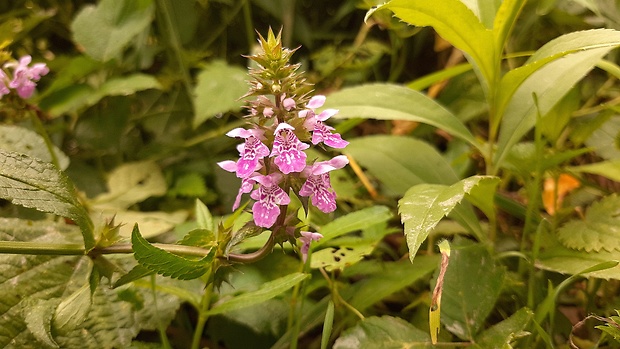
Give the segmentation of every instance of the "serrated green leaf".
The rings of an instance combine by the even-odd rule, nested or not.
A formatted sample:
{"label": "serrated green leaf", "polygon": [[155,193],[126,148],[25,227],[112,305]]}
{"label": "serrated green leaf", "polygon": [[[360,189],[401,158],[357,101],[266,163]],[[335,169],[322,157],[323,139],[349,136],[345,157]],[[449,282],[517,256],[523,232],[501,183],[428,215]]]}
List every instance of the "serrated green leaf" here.
{"label": "serrated green leaf", "polygon": [[184,280],[189,280],[197,278],[205,274],[209,269],[215,254],[215,249],[212,249],[210,253],[201,259],[191,259],[176,255],[154,246],[141,236],[137,225],[135,225],[132,234],[131,240],[135,258],[141,265],[161,275]]}
{"label": "serrated green leaf", "polygon": [[455,238],[452,247],[449,265],[445,275],[442,299],[442,309],[441,318],[445,328],[460,338],[466,340],[472,340],[481,328],[499,296],[504,280],[505,269],[497,265],[484,246]]}
{"label": "serrated green leaf", "polygon": [[616,159],[614,160],[606,161],[584,165],[578,166],[568,167],[567,170],[578,172],[594,174],[602,176],[617,182],[620,182],[620,159]]}
{"label": "serrated green leaf", "polygon": [[177,243],[182,245],[193,246],[199,247],[208,248],[212,247],[216,245],[215,236],[211,230],[203,229],[194,229],[184,236],[182,240]]}
{"label": "serrated green leaf", "polygon": [[522,308],[508,318],[486,330],[477,337],[474,347],[478,349],[493,348],[511,348],[510,343],[519,338],[529,333],[523,332],[526,326],[533,316],[533,312],[527,308]]}
{"label": "serrated green leaf", "polygon": [[334,344],[333,349],[386,349],[409,348],[424,348],[430,346],[430,339],[428,334],[400,318],[389,316],[378,317],[374,316],[363,319],[355,326],[344,331]]}
{"label": "serrated green leaf", "polygon": [[67,177],[53,165],[23,154],[8,152],[0,150],[0,198],[8,200],[14,204],[65,217],[72,219],[80,226],[86,249],[94,248],[93,224],[88,214],[76,196],[74,187]]}
{"label": "serrated green leaf", "polygon": [[136,35],[143,31],[152,21],[154,13],[154,7],[151,0],[126,1],[122,0],[104,0],[95,5],[85,6],[76,16],[71,26],[75,41],[82,46],[88,55],[100,61],[107,61],[120,55],[122,51]]}
{"label": "serrated green leaf", "polygon": [[[49,152],[46,144],[42,137],[33,131],[22,127],[11,125],[0,125],[0,149],[7,151],[25,154],[43,161],[44,162],[52,162],[52,158]],[[65,170],[69,164],[69,158],[59,149],[55,146],[53,146],[54,152],[61,170]]]}
{"label": "serrated green leaf", "polygon": [[608,251],[620,251],[620,197],[616,194],[612,194],[591,205],[587,211],[583,220],[572,220],[563,226],[558,231],[558,238],[565,246],[575,249],[584,250],[588,252],[605,250]]}
{"label": "serrated green leaf", "polygon": [[244,102],[239,100],[248,90],[248,86],[246,82],[247,77],[247,73],[246,69],[234,66],[230,66],[226,62],[217,60],[211,63],[197,75],[197,84],[194,91],[195,96],[194,103],[194,115],[193,126],[196,127],[217,114],[240,109]]}
{"label": "serrated green leaf", "polygon": [[[620,251],[615,250],[611,252],[603,250],[596,252],[595,251],[589,252],[570,249],[557,243],[553,246],[548,248],[541,252],[536,262],[536,267],[541,269],[548,270],[564,274],[575,275],[595,266],[612,261],[620,261]],[[616,265],[606,269],[591,271],[581,276],[589,278],[593,277],[605,279],[615,279],[620,280],[620,266]]]}
{"label": "serrated green leaf", "polygon": [[215,304],[207,313],[210,315],[218,314],[243,308],[260,303],[273,298],[286,291],[304,280],[310,276],[309,274],[301,273],[293,273],[265,283],[257,290],[245,293],[242,294]]}
{"label": "serrated green leaf", "polygon": [[468,195],[485,211],[493,212],[492,202],[495,188],[499,182],[498,177],[484,176],[473,176],[458,182],[450,186],[435,184],[420,184],[411,188],[399,202],[399,213],[405,229],[410,260],[413,261],[420,246],[426,239],[431,231],[443,217],[447,215]]}
{"label": "serrated green leaf", "polygon": [[330,95],[326,101],[325,108],[334,108],[340,111],[333,118],[369,118],[383,120],[400,120],[415,121],[429,124],[449,133],[466,141],[477,147],[477,142],[464,124],[449,111],[432,99],[421,93],[400,85],[390,84],[366,84],[361,86],[343,89]]}
{"label": "serrated green leaf", "polygon": [[23,317],[28,329],[36,339],[37,341],[46,347],[59,348],[52,335],[51,324],[54,312],[60,301],[56,299],[47,300],[35,299],[31,303],[24,307],[24,313]]}
{"label": "serrated green leaf", "polygon": [[53,326],[57,331],[66,332],[79,328],[86,318],[90,311],[90,307],[92,302],[92,298],[89,285],[85,284],[62,301],[55,310],[53,321]]}
{"label": "serrated green leaf", "polygon": [[494,43],[493,32],[485,27],[470,9],[458,0],[448,0],[437,2],[400,0],[393,0],[382,6],[393,11],[397,17],[410,24],[418,26],[432,26],[439,35],[454,46],[464,52],[473,59],[473,63],[481,73],[485,85],[487,86],[494,81],[496,49]]}
{"label": "serrated green leaf", "polygon": [[149,275],[154,274],[154,272],[149,269],[138,264],[127,273],[122,276],[114,283],[113,287],[116,288],[129,283],[140,279]]}

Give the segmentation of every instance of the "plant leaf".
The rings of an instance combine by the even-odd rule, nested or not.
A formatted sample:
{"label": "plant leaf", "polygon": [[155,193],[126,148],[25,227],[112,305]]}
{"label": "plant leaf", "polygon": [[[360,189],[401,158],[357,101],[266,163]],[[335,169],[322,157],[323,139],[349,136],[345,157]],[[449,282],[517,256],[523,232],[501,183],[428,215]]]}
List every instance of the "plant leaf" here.
{"label": "plant leaf", "polygon": [[467,194],[471,197],[487,212],[491,213],[493,209],[492,205],[495,188],[499,182],[499,178],[487,176],[473,176],[458,182],[450,186],[435,184],[421,184],[411,187],[399,202],[399,213],[405,229],[410,260],[413,261],[420,246],[426,239],[431,231],[443,217],[450,213],[462,200]]}
{"label": "plant leaf", "polygon": [[428,334],[400,318],[389,316],[378,317],[374,316],[366,318],[353,327],[344,331],[334,344],[333,349],[386,349],[405,348],[426,347],[426,343],[430,341]]}
{"label": "plant leaf", "polygon": [[325,108],[334,108],[340,111],[333,118],[369,118],[383,120],[398,120],[415,121],[429,124],[449,133],[466,141],[472,145],[477,146],[477,142],[464,124],[449,111],[432,99],[421,93],[400,85],[390,84],[366,84],[361,86],[343,89],[330,95],[326,101]]}
{"label": "plant leaf", "polygon": [[602,176],[617,182],[620,182],[620,159],[611,160],[584,165],[569,167],[567,167],[567,170],[577,172],[594,174]]}
{"label": "plant leaf", "polygon": [[52,164],[21,154],[0,150],[0,198],[8,200],[14,204],[69,218],[76,222],[81,229],[86,249],[91,249],[95,244],[93,233],[93,224],[88,214],[77,198],[73,186],[67,177]]}
{"label": "plant leaf", "polygon": [[189,280],[197,278],[205,274],[210,267],[215,255],[215,249],[211,249],[210,253],[201,259],[191,259],[176,255],[154,246],[141,236],[137,225],[135,225],[132,234],[132,245],[135,257],[139,264],[161,275],[184,280]]}
{"label": "plant leaf", "polygon": [[393,11],[395,15],[407,23],[418,26],[432,26],[439,35],[455,47],[463,51],[473,59],[473,63],[478,69],[482,75],[484,84],[488,86],[494,80],[495,66],[494,59],[496,55],[495,51],[493,33],[483,25],[473,12],[459,0],[446,0],[438,2],[402,0],[393,0],[382,6]]}
{"label": "plant leaf", "polygon": [[441,315],[444,326],[451,332],[460,338],[466,340],[472,340],[484,323],[486,318],[493,308],[502,288],[505,272],[504,268],[497,265],[484,246],[461,239],[457,239],[453,241],[449,265],[445,275],[442,299],[442,311]]}
{"label": "plant leaf", "polygon": [[527,308],[522,308],[508,318],[486,330],[477,337],[474,347],[478,349],[491,348],[512,348],[509,343],[529,333],[523,332],[524,328],[533,317],[533,312]]}
{"label": "plant leaf", "polygon": [[102,0],[96,5],[85,6],[76,16],[71,26],[75,41],[82,46],[88,55],[100,61],[107,61],[120,55],[122,51],[134,37],[148,27],[154,17],[154,7],[151,0],[137,0],[128,2],[123,0]]}
{"label": "plant leaf", "polygon": [[[587,269],[605,262],[616,261],[620,261],[620,252],[616,250],[610,252],[603,250],[596,252],[595,251],[589,252],[570,249],[557,243],[557,244],[544,250],[536,261],[536,267],[541,269],[548,270],[564,274],[575,275]],[[603,270],[599,270],[587,273],[581,276],[589,278],[593,277],[605,279],[613,279],[620,280],[620,265]]]}
{"label": "plant leaf", "polygon": [[[26,128],[13,125],[0,125],[0,149],[7,151],[25,154],[31,157],[40,159],[44,162],[52,163],[52,158],[42,137],[35,132]],[[68,157],[59,149],[55,146],[53,146],[54,152],[61,170],[65,170],[68,166],[70,161]]]}
{"label": "plant leaf", "polygon": [[583,220],[572,220],[563,226],[558,231],[558,239],[566,246],[570,248],[584,250],[588,252],[605,250],[610,252],[613,251],[620,251],[620,197],[616,194],[612,194],[591,205],[587,211]]}
{"label": "plant leaf", "polygon": [[247,74],[246,70],[239,67],[228,65],[226,62],[217,60],[211,63],[197,75],[197,84],[194,91],[195,96],[194,101],[194,114],[193,127],[196,127],[217,114],[240,109],[244,102],[240,99],[248,90],[248,86],[246,82]]}
{"label": "plant leaf", "polygon": [[323,245],[333,239],[342,235],[369,227],[386,221],[392,218],[392,214],[387,206],[374,206],[353,212],[338,218],[322,227],[319,232],[324,236],[320,240],[312,244],[313,247],[318,247]]}
{"label": "plant leaf", "polygon": [[247,307],[253,305],[260,303],[273,298],[293,287],[310,276],[309,274],[296,272],[279,278],[275,280],[264,283],[259,289],[239,295],[215,304],[214,307],[207,312],[210,315],[218,314]]}
{"label": "plant leaf", "polygon": [[510,34],[518,16],[526,3],[526,0],[503,0],[501,3],[493,20],[493,32],[495,40],[495,46],[497,50],[496,54],[502,54],[506,41],[510,35]]}
{"label": "plant leaf", "polygon": [[55,308],[59,305],[59,300],[55,299],[47,300],[36,299],[31,301],[33,303],[24,307],[23,318],[28,330],[29,330],[39,343],[52,348],[59,348],[53,337],[51,332],[52,330],[51,324]]}

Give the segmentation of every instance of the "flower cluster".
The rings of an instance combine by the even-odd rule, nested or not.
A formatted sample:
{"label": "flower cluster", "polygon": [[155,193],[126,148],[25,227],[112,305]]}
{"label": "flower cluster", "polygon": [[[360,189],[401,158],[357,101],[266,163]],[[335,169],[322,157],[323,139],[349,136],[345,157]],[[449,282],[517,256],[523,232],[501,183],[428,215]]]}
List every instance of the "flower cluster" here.
{"label": "flower cluster", "polygon": [[30,67],[30,64],[32,60],[31,56],[27,55],[20,58],[18,62],[9,62],[4,64],[3,68],[13,68],[12,77],[4,70],[0,69],[0,99],[1,97],[10,93],[10,88],[15,89],[20,97],[26,99],[32,96],[38,80],[49,72],[48,67],[43,63],[36,63]]}
{"label": "flower cluster", "polygon": [[[334,109],[327,109],[317,114],[317,109],[324,105],[326,98],[321,95],[309,96],[308,85],[297,70],[300,66],[287,63],[294,50],[281,47],[280,36],[275,37],[270,30],[267,41],[261,36],[259,41],[262,51],[255,55],[247,57],[257,62],[260,68],[251,70],[250,92],[245,96],[257,98],[249,103],[250,128],[235,128],[226,135],[244,141],[237,146],[239,157],[237,161],[228,160],[217,163],[224,170],[235,173],[241,180],[241,185],[232,210],[239,208],[242,195],[249,193],[254,202],[252,207],[253,221],[256,226],[277,231],[290,231],[292,214],[287,215],[287,208],[291,200],[290,194],[309,198],[313,206],[326,213],[336,210],[336,195],[330,183],[330,172],[344,167],[348,162],[347,156],[341,155],[326,161],[318,161],[310,158],[305,151],[313,146],[318,147],[345,148],[349,143],[324,122],[339,112]],[[305,259],[310,242],[321,237],[318,233],[300,231],[297,236],[303,244],[301,251]]]}

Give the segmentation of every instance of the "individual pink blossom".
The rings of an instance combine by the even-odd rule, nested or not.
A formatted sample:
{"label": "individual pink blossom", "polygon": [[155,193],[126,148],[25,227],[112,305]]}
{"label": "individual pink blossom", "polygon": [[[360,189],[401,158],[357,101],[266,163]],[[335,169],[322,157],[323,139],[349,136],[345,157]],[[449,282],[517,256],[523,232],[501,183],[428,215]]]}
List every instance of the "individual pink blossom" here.
{"label": "individual pink blossom", "polygon": [[271,118],[274,114],[273,108],[269,107],[265,107],[263,111],[263,115],[267,118]]}
{"label": "individual pink blossom", "polygon": [[302,242],[302,246],[300,250],[300,251],[302,255],[302,259],[304,263],[306,262],[311,242],[313,241],[317,241],[323,237],[320,233],[309,232],[305,231],[301,231],[301,237],[298,239]]}
{"label": "individual pink blossom", "polygon": [[235,171],[238,178],[246,178],[252,174],[259,166],[259,160],[269,155],[269,148],[261,142],[260,137],[262,137],[262,131],[257,129],[246,130],[241,128],[237,128],[228,132],[226,136],[244,138],[245,142],[237,147],[240,154],[240,158],[237,162]]}
{"label": "individual pink blossom", "polygon": [[5,67],[14,67],[13,80],[9,83],[9,87],[16,89],[19,96],[25,99],[31,97],[36,86],[35,81],[38,81],[42,76],[47,74],[50,71],[44,63],[37,63],[30,67],[28,66],[32,60],[31,56],[27,55],[20,58],[19,63],[11,63],[5,64]]}
{"label": "individual pink blossom", "polygon": [[252,208],[254,222],[258,226],[266,228],[272,227],[280,214],[280,205],[286,205],[290,203],[290,198],[287,194],[278,184],[282,180],[282,175],[278,173],[274,173],[267,175],[257,175],[252,177],[252,179],[259,183],[259,187],[250,194],[251,198],[256,200]]}
{"label": "individual pink blossom", "polygon": [[286,123],[279,123],[275,131],[274,136],[273,148],[270,156],[276,156],[274,161],[282,173],[287,174],[294,172],[301,172],[306,166],[306,161],[307,155],[302,151],[309,148],[309,146],[299,140],[293,131],[294,127]]}
{"label": "individual pink blossom", "polygon": [[326,109],[316,116],[315,109],[321,107],[324,103],[327,97],[320,95],[318,95],[311,98],[307,104],[305,109],[299,112],[298,116],[305,118],[304,126],[308,131],[312,132],[312,137],[311,142],[315,145],[322,142],[331,147],[340,149],[345,147],[350,143],[342,139],[341,135],[336,133],[331,133],[335,129],[327,125],[323,122],[338,113],[338,109]]}
{"label": "individual pink blossom", "polygon": [[284,98],[284,96],[281,97],[283,97],[282,102],[282,104],[286,111],[291,111],[294,107],[295,109],[296,104],[295,100],[292,98]]}
{"label": "individual pink blossom", "polygon": [[317,120],[314,125],[313,131],[312,138],[311,142],[316,145],[321,142],[333,148],[341,149],[346,147],[350,143],[342,138],[340,134],[330,132],[335,129],[325,124],[320,120]]}
{"label": "individual pink blossom", "polygon": [[299,196],[309,196],[313,205],[325,213],[333,212],[336,208],[336,196],[330,181],[329,172],[333,170],[342,168],[349,162],[346,156],[342,155],[335,157],[331,160],[319,162],[307,167],[304,171],[304,173],[307,177],[306,181],[299,190]]}

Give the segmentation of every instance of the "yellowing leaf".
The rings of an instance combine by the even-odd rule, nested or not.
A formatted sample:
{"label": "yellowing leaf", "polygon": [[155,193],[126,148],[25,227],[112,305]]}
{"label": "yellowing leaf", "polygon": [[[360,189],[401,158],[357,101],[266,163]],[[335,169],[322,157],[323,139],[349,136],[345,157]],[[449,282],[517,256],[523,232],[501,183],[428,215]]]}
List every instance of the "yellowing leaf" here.
{"label": "yellowing leaf", "polygon": [[581,183],[574,177],[568,174],[561,174],[557,179],[551,178],[552,177],[546,178],[544,182],[542,198],[545,209],[550,215],[554,215],[559,207],[561,207],[564,197],[572,191],[580,187]]}

